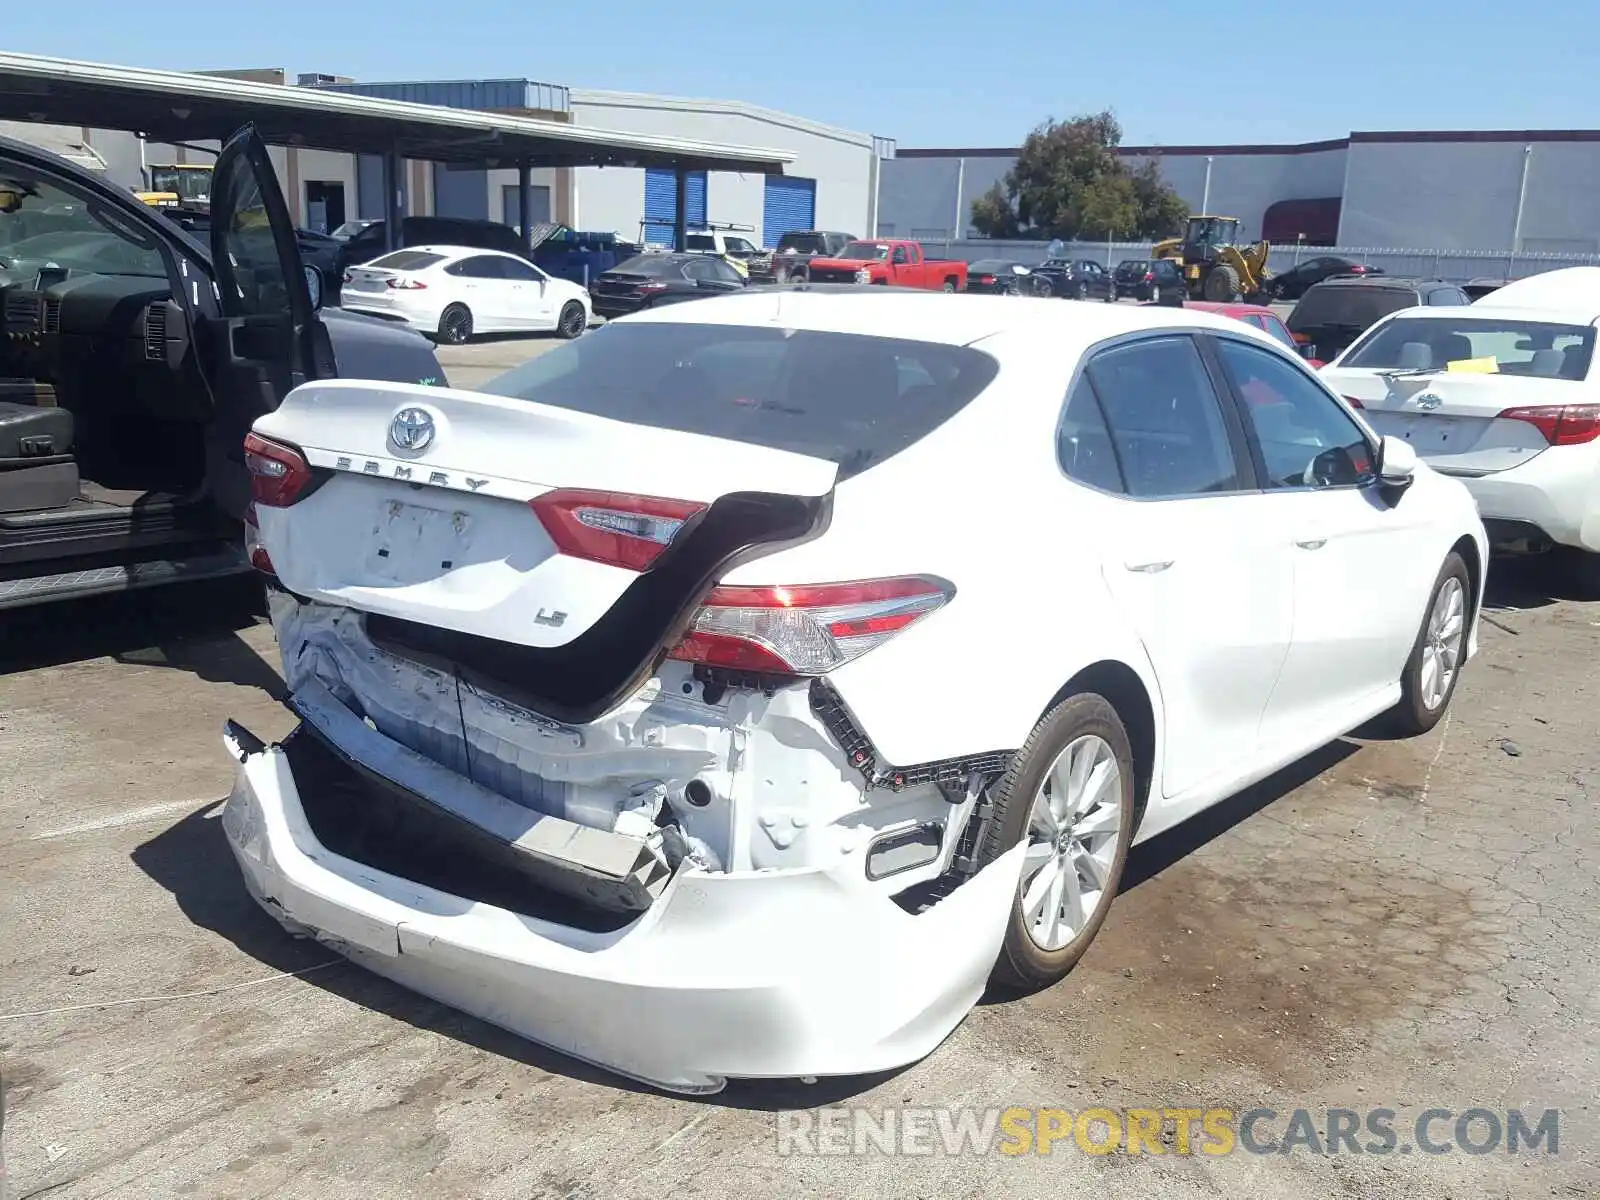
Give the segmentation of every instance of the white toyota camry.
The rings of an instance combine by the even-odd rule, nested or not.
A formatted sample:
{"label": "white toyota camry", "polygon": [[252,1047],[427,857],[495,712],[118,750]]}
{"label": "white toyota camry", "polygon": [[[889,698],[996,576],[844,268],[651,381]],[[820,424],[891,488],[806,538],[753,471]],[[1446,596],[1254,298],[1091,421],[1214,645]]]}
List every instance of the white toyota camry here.
{"label": "white toyota camry", "polygon": [[666,1088],[713,1091],[728,1078],[850,1074],[900,1066],[933,1050],[993,979],[1038,988],[1064,977],[1104,922],[1131,847],[1381,713],[1413,734],[1440,720],[1474,645],[1487,543],[1469,494],[1363,423],[1290,352],[1239,322],[1194,312],[860,290],[739,294],[623,319],[511,371],[479,393],[340,380],[302,385],[251,434],[253,561],[271,577],[271,607],[298,729],[274,746],[230,722],[224,740],[241,765],[223,822],[251,892],[291,931],[321,939],[374,971],[534,1040]]}
{"label": "white toyota camry", "polygon": [[479,334],[548,330],[568,339],[582,334],[593,316],[588,292],[582,286],[550,275],[521,257],[496,251],[450,246],[420,246],[392,252],[364,265],[349,268],[344,275],[340,304],[347,310],[396,319],[445,343],[462,344]]}

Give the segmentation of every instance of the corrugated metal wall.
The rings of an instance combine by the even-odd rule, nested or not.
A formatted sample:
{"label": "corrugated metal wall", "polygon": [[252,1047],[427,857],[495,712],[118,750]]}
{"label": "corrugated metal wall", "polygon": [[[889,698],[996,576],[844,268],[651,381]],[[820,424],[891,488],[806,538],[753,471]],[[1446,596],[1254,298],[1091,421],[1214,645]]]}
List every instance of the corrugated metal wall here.
{"label": "corrugated metal wall", "polygon": [[815,228],[815,180],[792,177],[766,177],[764,185],[762,236],[764,247],[775,248],[783,233],[799,230],[809,230]]}
{"label": "corrugated metal wall", "polygon": [[[646,220],[645,239],[649,244],[670,245],[673,240],[673,224],[677,213],[675,172],[669,169],[648,169],[645,173],[644,216]],[[686,178],[686,225],[691,228],[705,225],[707,218],[707,177],[705,172],[692,172]]]}

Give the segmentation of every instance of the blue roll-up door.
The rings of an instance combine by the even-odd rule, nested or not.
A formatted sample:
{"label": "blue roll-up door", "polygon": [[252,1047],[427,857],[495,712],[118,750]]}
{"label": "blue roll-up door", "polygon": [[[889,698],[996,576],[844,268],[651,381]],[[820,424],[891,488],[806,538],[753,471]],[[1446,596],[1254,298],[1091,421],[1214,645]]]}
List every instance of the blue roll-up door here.
{"label": "blue roll-up door", "polygon": [[770,176],[765,180],[763,219],[763,246],[774,249],[783,233],[814,228],[815,214],[815,180],[805,178]]}
{"label": "blue roll-up door", "polygon": [[[645,216],[647,220],[645,239],[649,244],[668,245],[672,243],[672,224],[676,216],[676,193],[675,172],[669,169],[647,169],[645,181]],[[691,228],[705,225],[707,220],[707,177],[705,172],[692,172],[686,178],[686,225]]]}

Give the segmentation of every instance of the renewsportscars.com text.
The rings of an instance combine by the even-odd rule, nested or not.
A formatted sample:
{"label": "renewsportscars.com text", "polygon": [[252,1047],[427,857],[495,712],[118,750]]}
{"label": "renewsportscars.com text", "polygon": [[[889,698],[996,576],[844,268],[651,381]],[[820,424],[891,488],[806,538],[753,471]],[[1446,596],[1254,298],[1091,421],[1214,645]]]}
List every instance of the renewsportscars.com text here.
{"label": "renewsportscars.com text", "polygon": [[935,1108],[907,1106],[881,1109],[838,1107],[778,1112],[775,1120],[776,1148],[779,1155],[1046,1155],[1055,1153],[1225,1156],[1241,1152],[1258,1155],[1560,1154],[1560,1110],[1424,1109],[1409,1117],[1392,1109],[1152,1108]]}

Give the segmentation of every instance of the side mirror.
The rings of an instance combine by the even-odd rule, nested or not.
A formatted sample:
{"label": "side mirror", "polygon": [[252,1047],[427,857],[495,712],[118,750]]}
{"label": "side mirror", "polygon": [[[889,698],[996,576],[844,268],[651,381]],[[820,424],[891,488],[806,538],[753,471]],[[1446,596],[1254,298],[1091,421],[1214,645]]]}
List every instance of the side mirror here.
{"label": "side mirror", "polygon": [[312,311],[318,311],[322,307],[323,295],[322,275],[317,267],[306,265],[304,269],[305,280],[310,298]]}
{"label": "side mirror", "polygon": [[1419,460],[1413,447],[1407,440],[1385,435],[1380,442],[1378,472],[1380,486],[1397,493],[1405,490],[1413,483]]}

